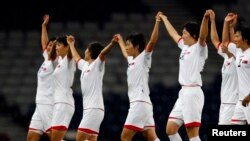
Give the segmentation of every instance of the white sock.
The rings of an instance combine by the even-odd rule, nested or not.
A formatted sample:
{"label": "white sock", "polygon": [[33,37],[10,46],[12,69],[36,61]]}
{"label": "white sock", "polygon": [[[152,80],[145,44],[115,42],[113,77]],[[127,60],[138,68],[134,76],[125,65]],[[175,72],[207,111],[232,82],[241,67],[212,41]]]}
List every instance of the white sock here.
{"label": "white sock", "polygon": [[156,141],[160,141],[158,137],[157,139],[153,140]]}
{"label": "white sock", "polygon": [[190,138],[190,141],[201,141],[199,137],[200,136],[195,136],[197,137]]}
{"label": "white sock", "polygon": [[[170,141],[182,141],[181,137],[180,137],[179,133],[175,133],[177,134],[170,135],[168,136]],[[190,141],[191,141],[191,140],[190,139]]]}

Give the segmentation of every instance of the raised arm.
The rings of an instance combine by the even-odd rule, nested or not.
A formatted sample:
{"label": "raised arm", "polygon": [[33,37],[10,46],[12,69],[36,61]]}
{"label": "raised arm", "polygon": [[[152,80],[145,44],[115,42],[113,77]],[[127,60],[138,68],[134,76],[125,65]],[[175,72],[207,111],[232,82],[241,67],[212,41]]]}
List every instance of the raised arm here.
{"label": "raised arm", "polygon": [[147,51],[145,52],[151,52],[153,49],[158,39],[159,29],[159,25],[161,20],[160,18],[160,14],[163,14],[160,12],[158,12],[156,16],[156,18],[154,28],[149,41],[145,50]]}
{"label": "raised arm", "polygon": [[235,14],[234,19],[233,19],[231,23],[230,21],[229,28],[229,38],[231,42],[234,41],[234,28],[237,22],[237,18],[238,18],[237,14]]}
{"label": "raised arm", "polygon": [[211,40],[215,48],[218,49],[219,46],[218,46],[220,42],[216,27],[215,16],[215,15],[214,11],[210,10],[209,9],[210,17],[211,29],[210,34]]}
{"label": "raised arm", "polygon": [[235,16],[236,15],[232,13],[228,13],[224,20],[223,30],[222,35],[222,41],[223,45],[227,46],[227,45],[230,41],[229,32],[229,28],[230,22],[232,22],[234,20]]}
{"label": "raised arm", "polygon": [[73,36],[72,35],[68,35],[70,36],[67,36],[67,42],[69,45],[72,55],[73,58],[76,62],[80,60],[81,58],[77,51],[75,47],[75,40]]}
{"label": "raised arm", "polygon": [[120,34],[116,34],[115,36],[117,39],[119,45],[121,49],[122,53],[125,58],[126,60],[128,56],[128,55],[126,51],[126,45],[124,41],[122,36]]}
{"label": "raised arm", "polygon": [[177,43],[178,43],[178,41],[181,37],[172,25],[168,19],[164,14],[161,14],[159,15],[162,20],[163,21],[167,31],[173,40]]}
{"label": "raised arm", "polygon": [[203,46],[204,48],[206,44],[206,40],[208,33],[208,28],[209,14],[210,16],[209,11],[211,10],[206,10],[206,11],[203,17],[200,29],[199,40],[199,44]]}
{"label": "raised arm", "polygon": [[102,61],[106,58],[105,57],[111,50],[115,45],[117,41],[118,40],[116,36],[113,36],[113,37],[110,43],[101,51],[99,56]]}
{"label": "raised arm", "polygon": [[45,16],[44,14],[42,26],[41,37],[41,42],[42,48],[44,51],[47,47],[49,39],[48,38],[47,27],[49,20],[49,15],[46,14]]}

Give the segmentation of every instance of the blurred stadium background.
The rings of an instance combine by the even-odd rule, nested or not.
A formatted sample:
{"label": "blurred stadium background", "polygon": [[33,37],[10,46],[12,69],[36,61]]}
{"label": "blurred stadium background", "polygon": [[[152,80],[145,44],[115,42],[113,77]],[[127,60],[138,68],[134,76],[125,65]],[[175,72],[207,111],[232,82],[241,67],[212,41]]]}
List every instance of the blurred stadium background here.
{"label": "blurred stadium background", "polygon": [[[50,14],[50,22],[48,28],[49,36],[65,34],[71,34],[75,36],[77,40],[77,47],[82,56],[87,44],[92,41],[97,40],[106,45],[115,33],[121,33],[124,37],[133,31],[141,31],[149,38],[153,27],[157,11],[161,11],[166,14],[176,29],[181,33],[182,25],[189,20],[194,20],[200,23],[203,15],[206,9],[211,8],[216,12],[217,27],[220,35],[224,17],[229,11],[233,11],[244,17],[248,23],[250,19],[247,15],[250,11],[250,4],[249,0],[208,0],[204,1],[194,0],[184,1],[186,0],[110,0],[102,1],[98,0],[84,1],[79,2],[74,0],[66,1],[30,0],[18,1],[8,0],[3,0],[4,3],[0,5],[0,16],[1,20],[0,33],[0,135],[0,141],[22,141],[26,140],[27,131],[30,120],[35,108],[35,99],[37,78],[36,74],[43,60],[41,51],[40,38],[42,19],[44,14]],[[152,67],[150,73],[150,80],[151,98],[154,108],[154,116],[156,124],[156,131],[159,137],[163,141],[168,141],[165,131],[168,116],[177,98],[180,87],[178,83],[178,58],[180,51],[169,37],[162,22],[160,29],[159,39],[153,55]],[[129,106],[127,94],[126,71],[126,62],[123,58],[118,45],[107,57],[106,69],[103,88],[105,108],[105,117],[100,130],[99,141],[115,141],[120,140],[120,136],[126,117]],[[218,118],[220,99],[220,85],[221,79],[220,70],[223,60],[217,54],[208,36],[209,54],[209,58],[206,63],[203,74],[203,88],[205,95],[205,104],[202,117],[202,126],[200,132],[201,140],[206,141],[207,139],[206,127],[211,124],[217,124]],[[68,141],[74,141],[76,130],[80,122],[82,114],[82,100],[79,77],[81,71],[77,71],[75,76],[74,87],[73,86],[75,100],[76,110],[68,132],[65,138]],[[184,141],[188,141],[184,128],[181,128],[181,135]],[[146,140],[138,133],[134,140],[139,141]],[[45,137],[40,140],[46,140]]]}

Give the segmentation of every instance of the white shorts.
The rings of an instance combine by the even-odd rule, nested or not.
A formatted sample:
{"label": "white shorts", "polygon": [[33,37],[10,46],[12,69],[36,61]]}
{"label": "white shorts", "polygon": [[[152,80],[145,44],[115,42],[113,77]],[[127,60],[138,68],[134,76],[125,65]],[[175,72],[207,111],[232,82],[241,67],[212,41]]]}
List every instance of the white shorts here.
{"label": "white shorts", "polygon": [[45,104],[36,104],[36,108],[31,120],[29,127],[29,130],[34,130],[34,132],[36,132],[40,134],[44,134],[42,133],[47,132],[50,130],[52,117],[53,109],[53,105]]}
{"label": "white shorts", "polygon": [[102,122],[104,118],[104,111],[101,109],[85,109],[87,110],[83,110],[83,117],[80,124],[78,128],[78,131],[80,131],[84,132],[88,134],[95,135],[97,136],[99,133],[99,129]]}
{"label": "white shorts", "polygon": [[136,131],[136,132],[145,130],[149,127],[155,127],[155,124],[153,116],[153,108],[151,104],[144,102],[132,102],[131,104],[130,102],[130,107],[128,115],[125,123],[124,128],[128,128],[128,129]]}
{"label": "white shorts", "polygon": [[203,92],[201,88],[197,86],[198,87],[189,87],[183,86],[181,90],[179,92],[179,96],[169,116],[169,121],[173,121],[179,125],[180,127],[183,123],[184,122],[186,127],[190,127],[192,126],[199,127],[201,123],[201,117],[204,104],[204,96]]}
{"label": "white shorts", "polygon": [[230,125],[231,123],[232,118],[236,105],[237,104],[229,103],[222,103],[220,106],[219,121],[219,123],[217,124],[222,125]]}
{"label": "white shorts", "polygon": [[241,125],[250,124],[250,108],[249,104],[247,107],[245,107],[242,105],[242,101],[238,101],[236,105],[234,113],[232,119],[231,123],[234,124]]}
{"label": "white shorts", "polygon": [[71,105],[64,103],[56,103],[54,106],[52,122],[52,129],[61,130],[67,130],[74,113],[75,107]]}

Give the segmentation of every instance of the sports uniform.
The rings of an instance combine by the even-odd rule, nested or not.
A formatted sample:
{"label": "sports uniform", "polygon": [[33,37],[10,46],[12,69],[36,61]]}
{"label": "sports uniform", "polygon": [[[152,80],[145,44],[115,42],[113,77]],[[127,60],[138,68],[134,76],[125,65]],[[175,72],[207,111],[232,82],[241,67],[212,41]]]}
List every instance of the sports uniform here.
{"label": "sports uniform", "polygon": [[229,58],[227,54],[223,53],[220,45],[219,44],[218,50],[218,54],[222,56],[224,59],[223,65],[221,71],[222,75],[221,92],[221,100],[219,118],[219,124],[222,125],[227,125],[231,124],[231,122],[235,107],[238,100],[238,78],[236,69],[235,60],[234,56],[233,56]]}
{"label": "sports uniform", "polygon": [[136,58],[131,57],[133,56],[129,56],[127,57],[128,65],[127,74],[128,90],[128,94],[130,103],[130,107],[129,111],[124,127],[135,131],[142,131],[148,127],[154,127],[155,123],[153,117],[153,109],[151,101],[149,95],[150,93],[148,84],[149,72],[151,65],[152,56],[152,52],[146,52],[145,50],[139,54]]}
{"label": "sports uniform", "polygon": [[202,84],[201,75],[200,73],[203,69],[203,67],[207,58],[208,54],[207,46],[203,47],[199,44],[199,42],[196,43],[191,46],[184,45],[183,39],[181,37],[178,42],[178,47],[183,50],[182,51],[180,55],[179,62],[179,82],[182,86],[182,88],[179,92],[179,96],[176,102],[174,107],[169,116],[169,120],[175,122],[179,125],[183,125],[183,121],[186,127],[195,126],[200,126],[202,110],[204,105],[204,96],[203,92],[201,88]]}
{"label": "sports uniform", "polygon": [[45,132],[50,130],[51,123],[53,110],[53,93],[52,78],[52,74],[54,70],[54,65],[52,60],[48,60],[48,53],[46,48],[43,53],[44,61],[39,70],[37,74],[37,83],[36,102],[36,108],[31,120],[29,127],[29,130],[32,130],[37,133],[42,134]]}
{"label": "sports uniform", "polygon": [[242,49],[235,47],[237,46],[233,43],[229,43],[228,45],[228,49],[236,58],[236,62],[235,60],[238,79],[239,98],[239,100],[237,103],[234,114],[232,119],[232,123],[237,124],[246,124],[246,120],[247,121],[249,125],[250,121],[250,106],[245,107],[243,106],[242,105],[242,101],[250,92],[250,52],[250,48],[244,51],[242,51]]}
{"label": "sports uniform", "polygon": [[72,88],[71,88],[73,83],[75,70],[76,70],[75,62],[73,59],[69,59],[66,55],[63,59],[60,55],[59,57],[58,64],[55,69],[53,75],[54,95],[54,106],[52,122],[52,129],[63,130],[67,130],[67,129],[69,125],[75,109],[74,105],[74,101]]}
{"label": "sports uniform", "polygon": [[78,131],[82,131],[89,134],[98,135],[100,126],[102,121],[103,121],[104,115],[104,106],[102,90],[103,82],[103,78],[105,70],[105,62],[100,59],[100,57],[98,57],[90,64],[86,61],[82,59],[81,59],[77,62],[78,64],[78,68],[82,71],[80,79],[81,83],[81,87],[83,98],[83,117],[80,124],[78,128]]}

